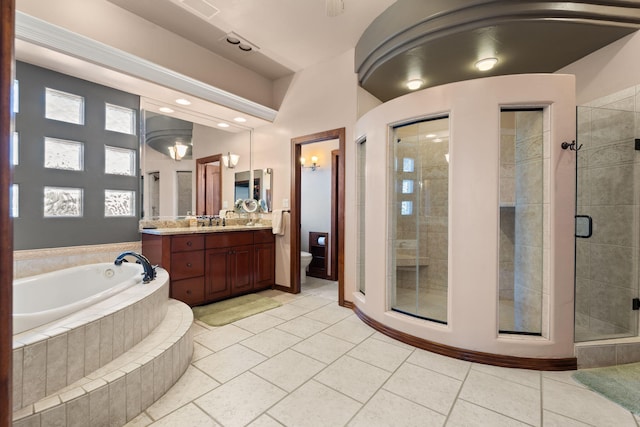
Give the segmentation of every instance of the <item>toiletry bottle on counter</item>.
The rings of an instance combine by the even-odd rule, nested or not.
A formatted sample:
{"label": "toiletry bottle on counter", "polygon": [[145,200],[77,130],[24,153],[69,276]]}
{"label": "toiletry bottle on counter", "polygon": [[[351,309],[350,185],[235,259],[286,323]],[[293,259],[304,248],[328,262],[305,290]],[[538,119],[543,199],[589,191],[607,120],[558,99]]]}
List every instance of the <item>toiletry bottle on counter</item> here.
{"label": "toiletry bottle on counter", "polygon": [[187,219],[188,219],[189,225],[189,227],[197,227],[198,223],[197,218],[196,216],[191,215],[191,212],[187,212],[186,220]]}

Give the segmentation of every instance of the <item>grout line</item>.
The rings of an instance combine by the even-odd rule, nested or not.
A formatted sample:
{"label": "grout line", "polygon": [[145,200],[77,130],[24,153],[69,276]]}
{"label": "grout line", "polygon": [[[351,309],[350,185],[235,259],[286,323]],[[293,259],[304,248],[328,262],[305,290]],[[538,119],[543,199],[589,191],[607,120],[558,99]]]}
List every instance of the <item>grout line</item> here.
{"label": "grout line", "polygon": [[445,421],[444,426],[447,423],[452,413],[454,408],[460,397],[460,395],[473,366],[473,363],[470,363],[465,374],[464,378],[461,380],[460,385],[449,411],[445,416]]}

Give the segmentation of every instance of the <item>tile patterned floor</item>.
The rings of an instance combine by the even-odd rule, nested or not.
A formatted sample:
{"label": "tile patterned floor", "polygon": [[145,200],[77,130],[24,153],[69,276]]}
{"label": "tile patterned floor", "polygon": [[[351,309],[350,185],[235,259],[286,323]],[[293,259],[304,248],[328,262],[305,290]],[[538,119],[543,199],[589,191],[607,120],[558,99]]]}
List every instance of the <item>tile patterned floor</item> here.
{"label": "tile patterned floor", "polygon": [[350,310],[337,306],[337,284],[310,279],[299,296],[268,290],[266,294],[283,302],[281,307],[217,328],[195,323],[193,327],[195,347],[193,361],[183,377],[157,402],[126,426],[132,427],[235,426],[268,427],[273,426],[395,426],[546,426],[600,426],[607,427],[640,426],[640,418],[573,381],[569,372],[542,372],[494,367],[449,358],[417,349],[384,336],[365,325]]}

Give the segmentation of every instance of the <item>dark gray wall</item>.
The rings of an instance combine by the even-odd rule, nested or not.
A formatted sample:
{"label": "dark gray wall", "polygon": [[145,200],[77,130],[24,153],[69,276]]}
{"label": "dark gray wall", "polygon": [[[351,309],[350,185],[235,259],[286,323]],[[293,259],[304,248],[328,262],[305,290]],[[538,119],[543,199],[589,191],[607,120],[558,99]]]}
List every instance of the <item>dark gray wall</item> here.
{"label": "dark gray wall", "polygon": [[[104,189],[136,190],[136,212],[141,211],[139,177],[108,175],[104,173],[104,145],[135,149],[137,154],[136,170],[139,175],[139,135],[129,135],[105,130],[105,102],[136,110],[136,124],[139,124],[140,97],[100,85],[21,62],[16,62],[16,77],[19,81],[19,112],[15,117],[15,126],[20,138],[19,153],[19,165],[15,166],[13,183],[19,184],[19,217],[14,219],[14,250],[58,247],[136,241],[140,239],[138,231],[138,217],[104,218]],[[84,171],[65,171],[44,168],[44,136],[84,142]],[[43,190],[45,186],[75,187],[84,189],[83,218],[44,218],[44,199]],[[44,97],[46,87],[85,97],[85,125],[78,125],[46,119]]]}

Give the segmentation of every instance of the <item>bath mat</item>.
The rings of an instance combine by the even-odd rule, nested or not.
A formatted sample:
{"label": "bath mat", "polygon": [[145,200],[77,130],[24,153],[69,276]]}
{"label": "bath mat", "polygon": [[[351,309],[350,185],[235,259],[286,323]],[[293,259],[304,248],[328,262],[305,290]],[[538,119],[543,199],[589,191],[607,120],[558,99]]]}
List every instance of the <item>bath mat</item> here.
{"label": "bath mat", "polygon": [[640,414],[640,363],[627,364],[600,368],[585,369],[575,372],[572,376],[581,383],[612,401],[627,409],[635,414]]}
{"label": "bath mat", "polygon": [[267,310],[281,306],[282,304],[274,299],[254,294],[246,295],[193,308],[194,317],[199,320],[211,326],[221,326]]}

